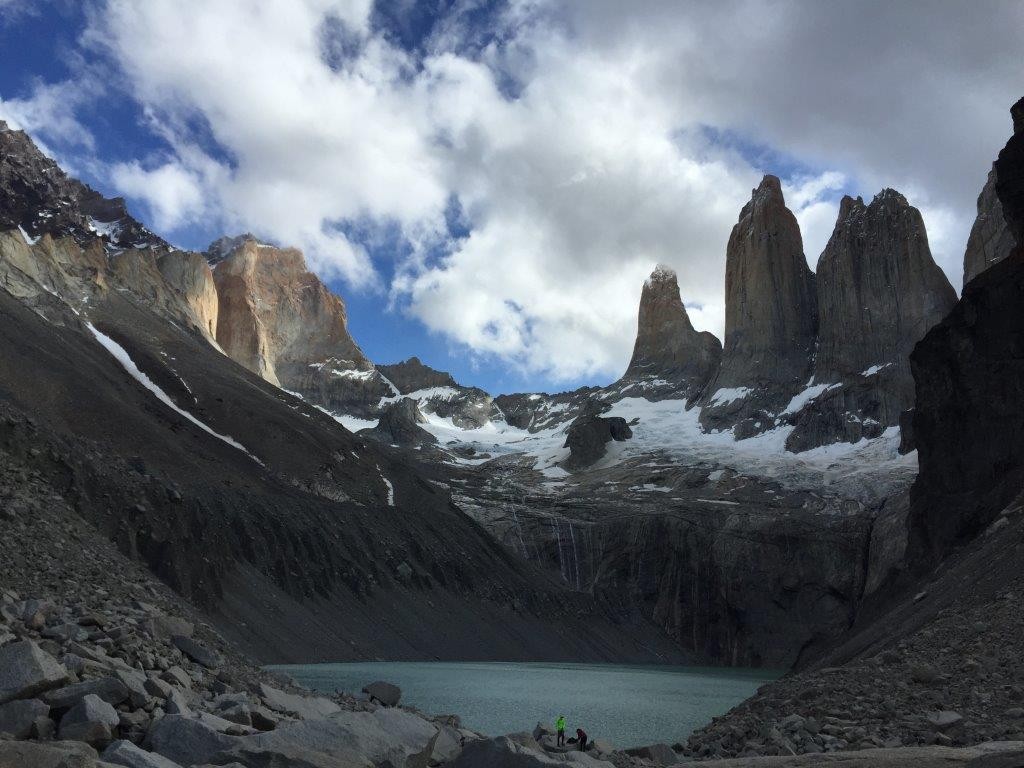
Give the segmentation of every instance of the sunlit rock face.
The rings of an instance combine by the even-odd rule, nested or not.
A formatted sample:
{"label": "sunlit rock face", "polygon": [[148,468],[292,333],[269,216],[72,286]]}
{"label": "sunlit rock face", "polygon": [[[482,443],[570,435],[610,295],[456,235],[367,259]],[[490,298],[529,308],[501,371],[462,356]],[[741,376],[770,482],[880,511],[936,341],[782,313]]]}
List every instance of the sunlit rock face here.
{"label": "sunlit rock face", "polygon": [[718,368],[721,358],[721,343],[712,333],[695,331],[681,298],[676,273],[669,268],[659,265],[645,282],[639,306],[637,335],[631,360],[620,384],[633,384],[628,394],[654,396],[670,391],[673,396],[687,399],[698,394]]}

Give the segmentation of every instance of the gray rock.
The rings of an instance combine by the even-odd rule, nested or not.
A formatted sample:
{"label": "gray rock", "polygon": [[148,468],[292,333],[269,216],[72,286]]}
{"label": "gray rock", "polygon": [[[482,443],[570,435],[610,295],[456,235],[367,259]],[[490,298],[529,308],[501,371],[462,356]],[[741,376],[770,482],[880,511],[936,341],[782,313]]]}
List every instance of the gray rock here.
{"label": "gray rock", "polygon": [[184,654],[193,661],[208,669],[215,670],[219,668],[224,662],[219,655],[189,637],[182,635],[174,635],[171,642]]}
{"label": "gray rock", "polygon": [[592,413],[583,413],[570,424],[564,446],[569,448],[571,455],[562,463],[566,469],[575,470],[590,466],[606,454],[608,442],[614,441],[623,441],[632,438],[632,430],[622,417],[605,418]]}
{"label": "gray rock", "polygon": [[620,384],[632,383],[641,388],[639,393],[648,396],[656,394],[659,386],[656,382],[669,382],[673,396],[688,399],[698,394],[718,368],[722,352],[721,342],[711,333],[697,331],[693,328],[681,298],[676,273],[669,268],[659,265],[644,284],[638,314],[638,330],[632,357]]}
{"label": "gray rock", "polygon": [[[459,755],[450,765],[454,768],[546,768],[550,766],[562,766],[566,763],[535,750],[515,743],[505,736],[492,739],[484,739],[468,743]],[[574,756],[573,762],[581,762],[595,768],[612,768],[612,764],[604,761],[600,761],[578,752],[568,752],[565,757]]]}
{"label": "gray rock", "polygon": [[167,669],[162,675],[162,679],[173,684],[186,689],[191,689],[192,683],[191,677],[180,667],[175,665]]}
{"label": "gray rock", "polygon": [[94,768],[98,756],[95,749],[86,744],[78,742],[53,742],[45,744],[29,742],[0,742],[0,768]]}
{"label": "gray rock", "polygon": [[206,723],[179,715],[167,715],[152,723],[149,734],[150,743],[153,751],[162,756],[186,766],[208,762],[219,753],[228,751],[241,743],[240,738],[221,733]]}
{"label": "gray rock", "polygon": [[164,709],[168,714],[187,715],[191,715],[191,707],[180,689],[172,688],[170,693],[164,701]]}
{"label": "gray rock", "polygon": [[34,642],[25,640],[0,647],[0,704],[16,699],[32,697],[63,684],[68,679],[68,671],[53,656],[40,649]]}
{"label": "gray rock", "polygon": [[435,748],[439,732],[437,726],[416,715],[395,708],[381,708],[374,712],[338,712],[330,717],[284,724],[274,731],[255,735],[239,741],[234,748],[217,756],[215,762],[235,759],[248,765],[265,765],[271,756],[301,760],[316,768],[332,768],[337,765],[390,765],[411,768],[425,768]]}
{"label": "gray rock", "polygon": [[371,428],[360,430],[359,434],[375,439],[390,445],[414,446],[436,444],[438,439],[419,424],[426,423],[426,418],[422,413],[416,400],[409,398],[402,398],[397,401],[385,404],[380,410],[378,424]]}
{"label": "gray rock", "polygon": [[158,699],[165,699],[171,694],[173,687],[171,684],[158,678],[147,678],[143,684],[145,692],[151,696]]}
{"label": "gray rock", "polygon": [[0,706],[0,735],[5,734],[15,739],[26,739],[31,736],[34,723],[38,717],[47,717],[49,713],[49,706],[37,699],[14,700]]}
{"label": "gray rock", "polygon": [[71,708],[86,696],[91,694],[96,696],[109,704],[116,705],[126,701],[130,695],[128,687],[119,679],[115,677],[106,677],[95,679],[87,680],[49,691],[42,695],[41,699],[52,708],[57,710]]}
{"label": "gray rock", "polygon": [[154,639],[163,640],[169,640],[175,636],[191,637],[194,631],[194,625],[183,618],[158,614],[147,620],[144,624],[144,628]]}
{"label": "gray rock", "polygon": [[627,750],[627,754],[638,756],[652,761],[658,765],[674,765],[679,762],[679,758],[669,745],[663,744],[655,744],[634,749]]}
{"label": "gray rock", "polygon": [[112,743],[102,754],[102,758],[105,762],[129,768],[182,768],[179,764],[161,755],[146,751],[129,741],[121,740]]}
{"label": "gray rock", "polygon": [[977,214],[968,239],[964,257],[964,269],[963,284],[967,284],[979,274],[1007,257],[1014,248],[1014,239],[1004,218],[1002,206],[995,189],[996,176],[994,168],[989,173],[984,186],[977,200]]}
{"label": "gray rock", "polygon": [[768,174],[752,194],[730,236],[726,259],[726,309],[725,336],[721,366],[698,402],[702,407],[700,422],[705,429],[721,429],[736,426],[736,437],[750,436],[774,427],[774,418],[809,378],[818,322],[815,277],[806,264],[799,226],[793,213],[786,207],[779,179]]}
{"label": "gray rock", "polygon": [[377,681],[367,685],[362,688],[362,692],[367,694],[373,700],[377,700],[381,705],[392,707],[397,706],[401,698],[401,689],[396,685],[382,681]]}
{"label": "gray rock", "polygon": [[111,741],[115,729],[119,724],[120,718],[115,708],[94,694],[87,694],[63,716],[60,722],[59,735],[61,739],[85,742],[93,746],[103,746]]}
{"label": "gray rock", "polygon": [[341,710],[338,705],[326,698],[312,696],[308,697],[287,693],[262,683],[260,687],[261,695],[265,704],[271,709],[284,714],[295,715],[307,719],[323,718]]}
{"label": "gray rock", "polygon": [[945,710],[929,713],[926,717],[927,722],[934,727],[941,731],[946,731],[956,727],[963,722],[963,717],[959,713],[952,711]]}

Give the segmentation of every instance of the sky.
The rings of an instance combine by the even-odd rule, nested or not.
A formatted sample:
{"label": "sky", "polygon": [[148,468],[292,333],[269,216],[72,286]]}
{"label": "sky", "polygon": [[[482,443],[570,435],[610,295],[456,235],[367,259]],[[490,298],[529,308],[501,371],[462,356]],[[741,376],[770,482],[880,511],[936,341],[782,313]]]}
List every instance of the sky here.
{"label": "sky", "polygon": [[352,334],[371,359],[384,364],[412,356],[492,392],[554,390],[611,382],[623,372],[631,353],[642,281],[658,263],[676,269],[684,302],[696,328],[723,335],[725,246],[740,209],[764,173],[777,174],[803,232],[805,254],[812,270],[832,230],[842,194],[870,198],[884,187],[897,188],[924,214],[933,256],[959,291],[966,240],[989,166],[1010,133],[1009,106],[1024,94],[1023,2],[750,0],[681,3],[674,0],[244,0],[0,0],[0,118],[25,130],[69,171],[109,196],[124,195],[134,215],[178,247],[201,250],[220,235],[251,232],[265,241],[302,248],[310,267],[346,300]]}

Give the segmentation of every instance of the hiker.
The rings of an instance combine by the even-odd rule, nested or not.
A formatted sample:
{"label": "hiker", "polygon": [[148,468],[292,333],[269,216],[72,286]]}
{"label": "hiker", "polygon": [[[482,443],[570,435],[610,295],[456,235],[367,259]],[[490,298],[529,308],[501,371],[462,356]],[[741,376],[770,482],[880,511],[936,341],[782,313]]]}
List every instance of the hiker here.
{"label": "hiker", "polygon": [[559,747],[565,746],[565,735],[566,719],[564,715],[560,715],[556,720],[556,724],[557,738],[556,742]]}
{"label": "hiker", "polygon": [[588,737],[585,731],[578,727],[576,731],[577,737],[577,742],[579,751],[585,751],[587,746]]}

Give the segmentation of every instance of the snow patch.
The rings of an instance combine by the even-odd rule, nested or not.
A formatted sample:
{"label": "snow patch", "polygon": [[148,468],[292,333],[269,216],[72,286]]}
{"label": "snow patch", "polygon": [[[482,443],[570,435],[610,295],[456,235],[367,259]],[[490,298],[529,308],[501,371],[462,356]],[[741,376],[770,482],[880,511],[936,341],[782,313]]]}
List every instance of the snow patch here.
{"label": "snow patch", "polygon": [[890,362],[891,363],[887,363],[879,365],[877,364],[870,367],[861,372],[861,375],[865,377],[869,377],[877,374],[884,369],[894,364]]}
{"label": "snow patch", "polygon": [[781,415],[798,413],[807,404],[826,392],[840,386],[837,382],[833,384],[820,384],[808,386],[802,391],[793,397],[790,402]]}
{"label": "snow patch", "polygon": [[751,394],[752,389],[747,387],[735,387],[731,388],[722,388],[716,391],[709,403],[710,406],[720,406],[728,404],[736,400],[744,399]]}
{"label": "snow patch", "polygon": [[395,507],[394,487],[392,483],[383,473],[383,472],[378,464],[377,468],[382,480],[386,487],[387,491],[388,506]]}
{"label": "snow patch", "polygon": [[38,242],[40,238],[39,237],[33,238],[29,235],[23,227],[19,225],[18,229],[25,243],[30,246],[34,246]]}
{"label": "snow patch", "polygon": [[137,366],[124,348],[108,336],[99,331],[90,323],[86,323],[87,327],[100,344],[116,359],[129,374],[147,389],[159,400],[174,411],[194,424],[204,431],[244,453],[263,467],[262,462],[242,445],[230,437],[216,432],[193,415],[176,405],[171,398],[144,373]]}

